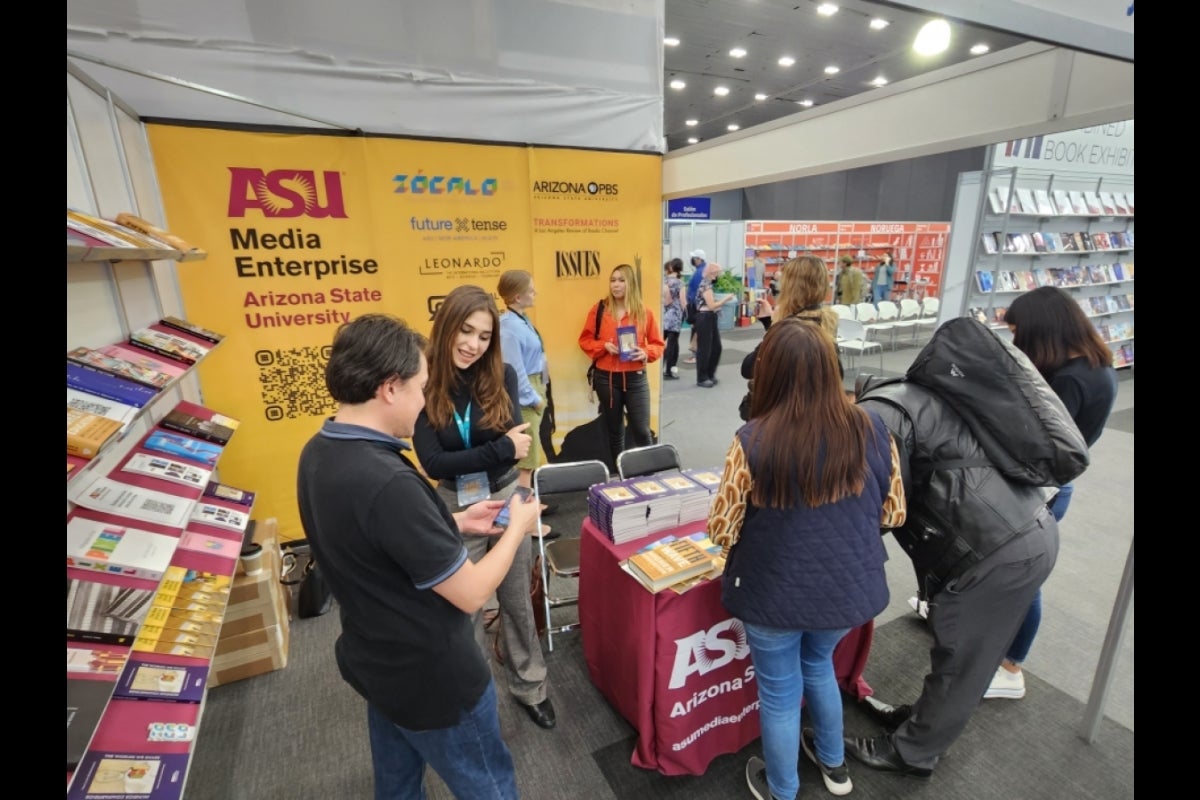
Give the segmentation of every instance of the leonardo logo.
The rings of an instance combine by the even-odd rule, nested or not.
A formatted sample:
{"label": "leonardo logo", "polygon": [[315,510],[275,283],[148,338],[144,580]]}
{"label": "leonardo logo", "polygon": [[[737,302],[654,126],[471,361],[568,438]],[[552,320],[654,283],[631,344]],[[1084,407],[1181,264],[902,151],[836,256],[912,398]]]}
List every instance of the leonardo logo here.
{"label": "leonardo logo", "polygon": [[[245,217],[248,210],[256,209],[266,218],[294,218],[304,216],[317,219],[346,217],[339,172],[329,171],[322,172],[319,183],[316,172],[309,170],[275,170],[268,172],[255,168],[230,167],[231,180],[228,210],[228,217]],[[320,197],[323,190],[324,200]]]}
{"label": "leonardo logo", "polygon": [[592,198],[603,199],[616,199],[619,193],[619,185],[615,183],[606,183],[595,181],[545,180],[538,180],[533,183],[532,190],[534,195],[546,197],[574,197],[584,199]]}
{"label": "leonardo logo", "polygon": [[493,251],[483,255],[463,255],[423,258],[419,266],[419,273],[423,275],[448,275],[452,274],[462,277],[497,275],[504,269],[505,251]]}
{"label": "leonardo logo", "polygon": [[676,641],[677,650],[668,688],[675,689],[682,688],[692,674],[704,675],[727,665],[736,659],[744,659],[750,655],[744,627],[741,622],[733,617],[716,624],[707,630],[702,630]]}
{"label": "leonardo logo", "polygon": [[498,180],[493,178],[476,179],[457,176],[425,176],[420,169],[416,175],[400,174],[394,175],[393,182],[397,185],[393,193],[420,195],[424,194],[435,195],[494,196],[498,190]]}

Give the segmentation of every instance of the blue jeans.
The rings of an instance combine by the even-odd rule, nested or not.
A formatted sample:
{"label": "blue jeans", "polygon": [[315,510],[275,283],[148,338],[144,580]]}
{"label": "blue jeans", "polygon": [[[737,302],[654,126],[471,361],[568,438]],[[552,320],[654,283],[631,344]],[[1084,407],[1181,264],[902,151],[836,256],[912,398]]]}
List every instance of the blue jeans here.
{"label": "blue jeans", "polygon": [[425,800],[423,777],[427,763],[440,776],[458,800],[515,800],[519,797],[512,758],[500,732],[495,684],[491,681],[474,708],[464,713],[457,724],[449,728],[415,731],[394,724],[368,703],[368,724],[372,755],[376,800]]}
{"label": "blue jeans", "polygon": [[799,791],[798,761],[800,746],[802,697],[815,732],[816,755],[826,766],[839,766],[844,760],[842,701],[835,674],[832,656],[835,647],[850,629],[810,631],[780,629],[743,622],[758,685],[762,738],[768,785],[772,794],[780,800],[794,800]]}
{"label": "blue jeans", "polygon": [[873,302],[878,307],[879,302],[890,299],[891,289],[885,285],[877,285],[872,287]]}
{"label": "blue jeans", "polygon": [[[1039,589],[1033,600],[1024,620],[1006,654],[1006,659],[1012,663],[1019,665],[1027,658],[1039,628],[1042,614],[1041,603],[1041,590]],[[1070,503],[1073,492],[1073,485],[1069,483],[1061,487],[1049,506],[1052,514],[1057,522],[1062,520]]]}

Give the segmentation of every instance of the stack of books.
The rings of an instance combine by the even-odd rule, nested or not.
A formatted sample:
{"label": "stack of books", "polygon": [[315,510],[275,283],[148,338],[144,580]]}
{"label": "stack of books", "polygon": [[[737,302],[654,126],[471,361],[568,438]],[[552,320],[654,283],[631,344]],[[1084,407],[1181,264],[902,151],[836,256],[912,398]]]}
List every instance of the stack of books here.
{"label": "stack of books", "polygon": [[706,577],[718,570],[720,564],[718,552],[714,554],[712,544],[702,532],[690,536],[680,537],[668,537],[652,543],[631,556],[623,564],[627,572],[650,591],[656,593],[664,589],[690,583],[699,577]]}
{"label": "stack of books", "polygon": [[631,489],[627,480],[594,485],[589,490],[588,504],[589,510],[589,517],[599,530],[615,543],[620,544],[643,537],[648,533],[646,524],[647,512],[647,498]]}

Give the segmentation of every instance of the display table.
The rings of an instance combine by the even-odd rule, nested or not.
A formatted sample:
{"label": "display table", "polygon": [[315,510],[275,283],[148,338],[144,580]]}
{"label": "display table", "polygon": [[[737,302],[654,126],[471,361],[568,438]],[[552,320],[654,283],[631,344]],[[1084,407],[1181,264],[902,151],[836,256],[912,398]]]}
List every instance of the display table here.
{"label": "display table", "polygon": [[[694,523],[615,546],[587,519],[581,532],[579,611],[583,649],[591,680],[613,707],[639,732],[631,763],[667,775],[702,775],[715,757],[740,750],[760,736],[757,687],[744,629],[721,605],[721,579],[709,581],[679,595],[668,589],[653,595],[622,569],[618,563],[649,542],[672,534],[680,536],[704,529],[702,523]],[[873,692],[862,677],[873,635],[873,621],[847,633],[834,652],[835,671],[842,690],[861,700]]]}

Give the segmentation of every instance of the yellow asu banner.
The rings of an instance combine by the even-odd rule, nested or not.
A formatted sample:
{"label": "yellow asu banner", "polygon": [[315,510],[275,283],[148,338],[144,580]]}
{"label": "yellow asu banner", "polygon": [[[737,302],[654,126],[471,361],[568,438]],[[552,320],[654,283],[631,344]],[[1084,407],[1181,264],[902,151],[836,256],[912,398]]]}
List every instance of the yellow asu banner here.
{"label": "yellow asu banner", "polygon": [[177,264],[185,317],[227,336],[198,372],[204,405],[242,421],[219,463],[222,481],[258,492],[255,517],[278,517],[283,539],[302,537],[295,500],[296,465],[301,447],[336,408],[326,392],[322,373],[337,326],[365,312],[385,312],[399,316],[427,335],[440,300],[455,286],[474,283],[494,294],[499,274],[512,268],[532,271],[540,294],[533,317],[547,343],[559,422],[554,441],[559,442],[572,425],[596,415],[583,384],[588,362],[575,344],[587,308],[606,291],[610,268],[644,254],[648,259],[647,307],[658,310],[661,159],[654,155],[302,133],[266,133],[157,125],[147,125],[168,227],[208,250],[207,260]]}

